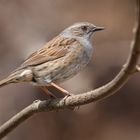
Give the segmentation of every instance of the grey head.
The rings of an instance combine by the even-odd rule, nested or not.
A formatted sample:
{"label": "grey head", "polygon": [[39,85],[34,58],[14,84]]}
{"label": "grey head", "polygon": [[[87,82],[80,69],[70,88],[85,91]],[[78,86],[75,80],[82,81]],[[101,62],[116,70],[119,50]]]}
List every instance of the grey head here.
{"label": "grey head", "polygon": [[94,32],[103,30],[105,28],[103,27],[99,27],[92,24],[88,22],[78,22],[80,23],[76,23],[71,26],[67,28],[62,32],[61,33],[60,35],[62,35],[66,37],[79,38],[84,38],[89,39]]}

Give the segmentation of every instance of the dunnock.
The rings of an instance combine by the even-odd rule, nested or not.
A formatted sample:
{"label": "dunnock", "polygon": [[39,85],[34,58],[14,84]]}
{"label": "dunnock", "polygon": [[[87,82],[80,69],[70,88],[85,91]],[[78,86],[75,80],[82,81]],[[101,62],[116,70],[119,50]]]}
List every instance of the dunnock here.
{"label": "dunnock", "polygon": [[36,85],[42,88],[49,96],[54,97],[54,96],[55,95],[48,91],[48,86],[52,86],[61,91],[65,94],[69,94],[67,91],[57,85],[57,83],[63,82],[64,81],[74,76],[75,75],[87,65],[92,55],[93,49],[90,39],[91,36],[94,32],[99,31],[105,29],[102,27],[98,27],[90,23],[86,22],[81,22],[73,25],[67,28],[63,31],[60,34],[50,41],[46,43],[43,47],[32,54],[28,57],[22,65],[13,72],[8,77],[1,81],[0,82],[0,87],[11,83],[28,82],[34,83]]}

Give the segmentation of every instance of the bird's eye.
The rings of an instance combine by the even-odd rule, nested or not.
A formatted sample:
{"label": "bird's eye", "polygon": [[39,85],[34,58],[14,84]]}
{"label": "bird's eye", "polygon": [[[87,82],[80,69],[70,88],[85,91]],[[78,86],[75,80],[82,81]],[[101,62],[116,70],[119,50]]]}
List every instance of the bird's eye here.
{"label": "bird's eye", "polygon": [[87,26],[82,26],[81,28],[83,31],[87,31]]}

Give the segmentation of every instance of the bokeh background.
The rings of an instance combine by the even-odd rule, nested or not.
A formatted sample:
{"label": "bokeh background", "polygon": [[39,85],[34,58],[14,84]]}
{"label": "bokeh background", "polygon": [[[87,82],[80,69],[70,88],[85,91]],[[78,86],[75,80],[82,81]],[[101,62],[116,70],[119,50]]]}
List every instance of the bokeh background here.
{"label": "bokeh background", "polygon": [[[104,26],[106,30],[96,33],[92,40],[94,43],[94,52],[92,60],[88,67],[79,74],[70,80],[62,84],[63,87],[72,93],[76,94],[88,91],[98,87],[110,81],[119,72],[127,57],[130,49],[129,45],[133,37],[132,29],[135,24],[135,1],[129,0],[58,0],[60,1],[52,0],[0,0],[0,78],[1,80],[22,63],[25,58],[32,52],[43,45],[45,42],[50,40],[66,27],[76,22],[83,21],[88,21],[99,26]],[[139,84],[140,76],[136,73],[123,88],[114,95],[106,99],[96,103],[92,103],[88,105],[82,106],[78,109],[74,111],[66,110],[58,112],[39,113],[26,121],[18,127],[11,133],[5,137],[5,140],[55,140],[126,140],[140,140],[140,88]],[[37,99],[46,99],[45,94],[39,89],[29,84],[18,84],[6,86],[0,89],[0,124],[2,124],[14,115]]]}

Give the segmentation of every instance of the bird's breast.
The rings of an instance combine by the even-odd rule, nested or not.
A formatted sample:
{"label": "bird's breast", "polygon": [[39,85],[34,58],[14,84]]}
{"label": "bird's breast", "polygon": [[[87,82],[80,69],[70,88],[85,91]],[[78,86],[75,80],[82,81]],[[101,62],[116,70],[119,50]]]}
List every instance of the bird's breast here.
{"label": "bird's breast", "polygon": [[88,58],[89,56],[89,60],[91,58],[93,51],[93,47],[91,43],[88,39],[83,39],[79,41],[81,42],[80,43],[84,46],[84,51],[87,55]]}

